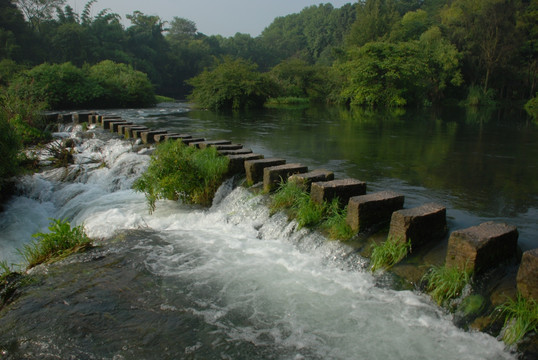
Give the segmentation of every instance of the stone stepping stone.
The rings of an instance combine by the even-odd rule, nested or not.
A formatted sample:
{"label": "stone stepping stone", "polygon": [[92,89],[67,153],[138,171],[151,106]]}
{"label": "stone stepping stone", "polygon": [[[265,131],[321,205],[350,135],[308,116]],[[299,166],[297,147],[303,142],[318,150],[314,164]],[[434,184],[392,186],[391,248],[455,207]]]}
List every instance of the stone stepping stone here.
{"label": "stone stepping stone", "polygon": [[428,203],[414,208],[395,211],[392,215],[390,225],[389,236],[400,241],[405,242],[410,240],[413,248],[443,238],[447,231],[446,218],[446,208],[440,205],[433,203]]}
{"label": "stone stepping stone", "polygon": [[165,140],[171,140],[169,139],[176,140],[191,139],[192,137],[191,135],[187,134],[167,134],[164,136]]}
{"label": "stone stepping stone", "polygon": [[143,143],[148,144],[155,143],[154,135],[163,135],[167,133],[167,130],[153,130],[155,131],[142,132],[140,135],[143,142]]}
{"label": "stone stepping stone", "polygon": [[366,183],[359,180],[349,178],[351,179],[344,179],[321,182],[312,182],[311,187],[310,194],[312,201],[322,205],[324,201],[331,202],[333,199],[338,198],[339,202],[342,207],[346,205],[351,197],[355,196],[364,195],[366,192]]}
{"label": "stone stepping stone", "polygon": [[102,125],[104,129],[109,129],[109,126],[108,126],[104,124],[110,121],[116,121],[120,120],[121,122],[122,118],[119,116],[100,116],[102,117],[98,118],[99,120],[98,124]]}
{"label": "stone stepping stone", "polygon": [[147,127],[138,125],[136,126],[129,126],[125,127],[125,133],[124,133],[126,138],[135,138],[135,132],[138,131],[147,131],[149,130]]}
{"label": "stone stepping stone", "polygon": [[461,270],[466,269],[478,273],[496,266],[501,262],[516,256],[518,234],[517,227],[503,223],[491,222],[486,222],[479,225],[452,232],[449,239],[446,258],[445,262],[447,267],[456,267]]}
{"label": "stone stepping stone", "polygon": [[243,149],[231,150],[217,150],[217,152],[221,155],[239,155],[248,154],[252,153],[252,150],[248,148],[241,148]]}
{"label": "stone stepping stone", "polygon": [[228,174],[230,175],[237,174],[241,174],[245,173],[245,162],[248,161],[262,159],[265,157],[260,154],[248,153],[250,154],[228,155],[226,156],[229,160]]}
{"label": "stone stepping stone", "polygon": [[288,181],[292,181],[303,185],[306,191],[310,192],[311,184],[314,182],[323,182],[330,181],[334,180],[334,174],[332,171],[321,169],[317,169],[310,172],[299,174],[294,174],[289,177]]}
{"label": "stone stepping stone", "polygon": [[192,143],[199,143],[205,141],[205,138],[194,138],[190,137],[192,138],[181,138],[181,141],[186,145],[190,145]]}
{"label": "stone stepping stone", "polygon": [[113,122],[111,125],[111,131],[114,132],[119,133],[119,126],[122,125],[130,125],[134,124],[131,122],[123,121],[121,122]]}
{"label": "stone stepping stone", "polygon": [[263,173],[265,168],[279,165],[283,165],[286,163],[286,159],[277,158],[261,158],[263,159],[251,160],[247,160],[244,164],[247,182],[247,184],[252,185],[257,183],[263,181]]}
{"label": "stone stepping stone", "polygon": [[118,134],[123,135],[125,136],[127,133],[127,129],[134,127],[140,127],[140,125],[136,124],[118,124]]}
{"label": "stone stepping stone", "polygon": [[140,138],[141,140],[141,135],[143,132],[147,132],[151,130],[150,129],[144,126],[142,128],[138,129],[132,129],[132,138],[136,139]]}
{"label": "stone stepping stone", "polygon": [[231,141],[227,140],[214,140],[212,141],[205,141],[199,144],[199,148],[202,149],[204,149],[213,145],[230,145],[231,143]]}
{"label": "stone stepping stone", "polygon": [[524,297],[528,299],[533,299],[538,301],[538,248],[530,250],[524,252],[522,258],[517,275],[517,288],[520,293]]}
{"label": "stone stepping stone", "polygon": [[263,188],[265,192],[270,192],[277,188],[280,182],[282,181],[286,182],[289,177],[294,174],[303,173],[308,172],[308,167],[297,163],[292,164],[287,164],[269,167],[264,168],[263,173]]}
{"label": "stone stepping stone", "polygon": [[239,150],[243,148],[243,145],[241,144],[214,144],[209,146],[214,147],[218,150]]}
{"label": "stone stepping stone", "polygon": [[359,232],[366,230],[372,227],[372,226],[390,222],[392,213],[403,208],[404,200],[404,196],[398,193],[391,191],[383,191],[349,198],[346,222],[354,231]]}

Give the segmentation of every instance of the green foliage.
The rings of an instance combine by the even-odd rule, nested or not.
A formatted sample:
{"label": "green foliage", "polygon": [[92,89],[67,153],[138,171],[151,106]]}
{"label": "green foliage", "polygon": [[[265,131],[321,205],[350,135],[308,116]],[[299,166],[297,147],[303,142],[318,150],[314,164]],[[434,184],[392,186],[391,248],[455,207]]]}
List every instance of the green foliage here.
{"label": "green foliage", "polygon": [[190,97],[198,106],[214,110],[229,109],[236,109],[261,107],[269,96],[271,87],[268,82],[260,73],[256,71],[257,65],[241,59],[226,58],[212,70],[206,70],[197,76],[187,81],[194,88]]}
{"label": "green foliage", "polygon": [[16,175],[19,171],[19,159],[18,155],[20,150],[22,147],[22,143],[18,134],[13,126],[8,120],[5,112],[0,111],[0,157],[3,161],[0,161],[0,190],[2,190],[2,186],[3,180],[11,176]]}
{"label": "green foliage", "polygon": [[0,283],[4,281],[12,272],[11,268],[10,267],[7,262],[8,261],[0,261]]}
{"label": "green foliage", "polygon": [[375,244],[372,246],[371,261],[371,271],[374,272],[380,269],[389,269],[406,257],[409,252],[411,252],[411,241],[409,240],[405,242],[395,238],[389,237],[387,240],[380,244]]}
{"label": "green foliage", "polygon": [[527,113],[531,116],[532,116],[534,120],[538,120],[538,93],[534,98],[530,99],[525,105],[524,107]]}
{"label": "green foliage", "polygon": [[426,290],[439,305],[448,300],[455,298],[460,295],[464,287],[471,282],[472,276],[472,271],[464,269],[463,271],[455,267],[439,266],[433,266],[424,276],[422,280],[426,282]]}
{"label": "green foliage", "polygon": [[147,170],[135,183],[133,187],[136,191],[144,192],[149,206],[150,213],[155,210],[156,201],[160,199],[176,200],[181,199],[187,203],[206,205],[210,205],[216,191],[221,184],[228,169],[229,160],[225,157],[218,156],[216,149],[212,147],[201,150],[185,145],[180,141],[168,141],[157,146]]}
{"label": "green foliage", "polygon": [[286,210],[290,218],[294,218],[297,222],[299,228],[306,227],[312,228],[317,227],[326,231],[332,239],[347,240],[354,235],[351,229],[345,222],[346,210],[340,208],[338,199],[334,199],[332,202],[328,203],[319,204],[311,200],[310,195],[302,184],[294,181],[281,182],[278,189],[271,198],[270,206],[270,210],[272,214],[282,210]]}
{"label": "green foliage", "polygon": [[155,99],[156,103],[170,102],[174,102],[175,100],[175,99],[170,97],[159,95],[155,95]]}
{"label": "green foliage", "polygon": [[494,99],[495,95],[495,91],[491,88],[485,91],[482,87],[475,86],[471,86],[468,91],[468,95],[466,99],[463,103],[464,105],[473,107],[482,106],[492,106],[496,103]]}
{"label": "green foliage", "polygon": [[503,341],[509,345],[518,343],[526,334],[532,331],[538,331],[538,303],[533,299],[526,299],[518,292],[516,300],[510,298],[504,303],[498,306],[497,308],[505,318],[503,334]]}
{"label": "green foliage", "polygon": [[59,260],[72,253],[88,248],[91,244],[91,240],[85,233],[83,226],[77,226],[72,228],[69,222],[55,219],[52,218],[48,228],[50,233],[37,233],[33,235],[34,241],[30,244],[25,245],[19,252],[27,264],[27,267],[30,268],[43,263],[50,263]]}

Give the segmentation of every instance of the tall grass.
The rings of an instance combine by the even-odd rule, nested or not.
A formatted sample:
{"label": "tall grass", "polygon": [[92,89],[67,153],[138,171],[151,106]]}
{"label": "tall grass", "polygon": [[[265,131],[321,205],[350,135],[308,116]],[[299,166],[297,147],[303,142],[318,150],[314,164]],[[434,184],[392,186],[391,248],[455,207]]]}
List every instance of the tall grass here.
{"label": "tall grass", "polygon": [[26,245],[19,252],[27,264],[27,267],[30,268],[42,263],[47,263],[57,259],[60,259],[72,253],[84,248],[91,246],[91,240],[86,234],[82,226],[71,227],[70,223],[66,221],[51,219],[48,229],[50,233],[37,233],[32,236],[36,239],[31,243]]}
{"label": "tall grass", "polygon": [[411,250],[411,241],[403,242],[396,238],[390,237],[387,240],[380,244],[374,245],[371,255],[371,271],[374,272],[379,269],[389,269],[406,257]]}
{"label": "tall grass", "polygon": [[534,331],[538,331],[538,303],[533,299],[526,299],[518,293],[516,300],[508,299],[505,303],[498,306],[497,308],[505,318],[504,329],[502,338],[505,343],[510,345],[518,342],[529,332]]}
{"label": "tall grass", "polygon": [[158,145],[151,159],[149,167],[143,175],[134,183],[133,187],[136,191],[144,192],[149,206],[150,213],[155,210],[156,201],[160,199],[176,200],[181,199],[187,203],[206,205],[210,205],[216,191],[221,184],[228,169],[229,160],[225,157],[218,156],[217,150],[212,147],[200,150],[196,148],[184,145],[181,141],[168,141]]}
{"label": "tall grass", "polygon": [[272,197],[270,205],[271,214],[281,210],[286,210],[289,216],[297,221],[299,228],[305,227],[312,228],[317,227],[328,232],[329,237],[335,239],[346,240],[352,237],[354,234],[351,228],[345,223],[346,213],[346,209],[340,209],[338,199],[334,199],[332,202],[328,203],[319,204],[311,200],[310,195],[302,184],[295,182],[281,182],[278,189]]}
{"label": "tall grass", "polygon": [[423,276],[422,280],[426,282],[426,290],[439,305],[448,300],[455,298],[460,295],[464,287],[472,281],[472,271],[466,269],[462,270],[455,267],[449,267],[445,266],[434,266]]}

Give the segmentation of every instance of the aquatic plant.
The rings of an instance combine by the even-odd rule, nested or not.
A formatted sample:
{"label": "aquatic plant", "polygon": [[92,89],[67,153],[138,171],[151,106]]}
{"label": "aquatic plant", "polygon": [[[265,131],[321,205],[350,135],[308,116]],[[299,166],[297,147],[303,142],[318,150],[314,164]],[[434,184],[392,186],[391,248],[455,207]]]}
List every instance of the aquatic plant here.
{"label": "aquatic plant", "polygon": [[518,342],[529,332],[534,331],[538,331],[538,303],[533,299],[525,299],[519,292],[515,300],[508,298],[506,302],[500,305],[496,308],[505,318],[502,338],[505,343],[510,345]]}
{"label": "aquatic plant", "polygon": [[346,209],[340,208],[338,199],[334,199],[330,203],[326,202],[319,204],[311,200],[310,195],[302,184],[293,181],[281,182],[278,189],[271,198],[270,209],[273,214],[281,210],[285,210],[289,217],[296,220],[299,228],[306,227],[312,228],[317,227],[326,231],[332,239],[347,240],[353,236],[353,232],[349,226],[345,223],[346,213]]}
{"label": "aquatic plant", "polygon": [[187,203],[206,205],[210,205],[217,189],[221,184],[228,170],[229,160],[225,157],[219,156],[216,149],[212,147],[201,149],[184,145],[181,141],[168,141],[158,145],[151,159],[149,167],[143,175],[134,183],[133,187],[136,191],[144,192],[149,206],[150,214],[155,210],[156,201],[160,199],[176,200],[180,199]]}
{"label": "aquatic plant", "polygon": [[83,226],[79,226],[71,227],[70,222],[52,218],[48,228],[50,233],[37,233],[32,236],[36,239],[29,244],[24,245],[24,247],[18,251],[27,264],[27,268],[31,268],[42,263],[49,263],[61,259],[68,255],[91,246],[91,240],[85,232]]}
{"label": "aquatic plant", "polygon": [[375,244],[372,246],[371,261],[371,271],[374,272],[379,269],[389,269],[406,257],[411,250],[411,241],[404,242],[397,238],[389,237],[387,240],[380,244]]}
{"label": "aquatic plant", "polygon": [[4,281],[12,272],[11,268],[10,267],[7,262],[8,261],[0,261],[0,282]]}
{"label": "aquatic plant", "polygon": [[461,270],[455,267],[448,267],[444,265],[442,266],[432,266],[428,272],[423,276],[422,281],[426,281],[426,290],[439,305],[448,300],[455,298],[460,295],[464,287],[471,282],[472,276],[472,271],[467,269]]}

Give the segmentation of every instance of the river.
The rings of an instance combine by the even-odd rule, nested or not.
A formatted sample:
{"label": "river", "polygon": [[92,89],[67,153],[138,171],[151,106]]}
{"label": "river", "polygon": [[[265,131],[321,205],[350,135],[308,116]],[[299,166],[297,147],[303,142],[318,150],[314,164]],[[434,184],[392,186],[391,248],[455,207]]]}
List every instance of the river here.
{"label": "river", "polygon": [[[202,209],[169,201],[159,202],[156,212],[149,216],[143,194],[133,192],[129,187],[150,162],[148,152],[97,128],[83,134],[78,127],[56,135],[74,138],[77,144],[76,165],[21,178],[18,195],[8,202],[0,218],[1,260],[19,262],[15,249],[30,241],[32,233],[45,230],[49,218],[66,218],[74,224],[82,224],[100,246],[51,266],[34,269],[32,282],[14,305],[0,317],[0,354],[7,358],[147,359],[262,359],[513,359],[502,343],[486,334],[461,330],[452,323],[451,316],[435,305],[427,296],[414,291],[393,289],[388,276],[370,274],[366,261],[349,245],[324,239],[320,234],[297,228],[281,214],[270,216],[263,196],[255,196],[245,188],[232,188],[230,181],[221,188],[211,209]],[[444,118],[442,114],[416,118],[408,114],[354,113],[332,108],[224,114],[190,110],[187,104],[179,103],[148,109],[113,111],[126,119],[151,126],[218,139],[224,138],[245,144],[257,152],[335,171],[338,177],[349,176],[365,180],[369,191],[389,188],[405,193],[407,207],[429,200],[446,205],[451,230],[489,220],[503,220],[519,227],[521,247],[536,247],[537,182],[538,131],[535,126],[524,121],[505,122],[497,119]]]}

